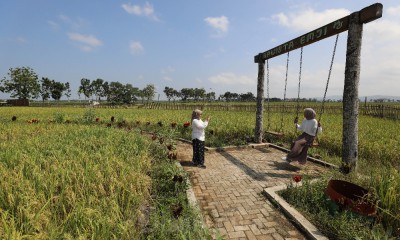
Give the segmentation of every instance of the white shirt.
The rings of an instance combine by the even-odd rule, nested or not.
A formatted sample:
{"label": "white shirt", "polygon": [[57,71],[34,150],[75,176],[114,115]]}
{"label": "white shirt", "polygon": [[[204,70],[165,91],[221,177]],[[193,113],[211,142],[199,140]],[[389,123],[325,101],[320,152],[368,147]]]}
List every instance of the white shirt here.
{"label": "white shirt", "polygon": [[207,120],[203,122],[201,119],[193,119],[192,124],[192,140],[194,139],[198,139],[201,141],[205,141],[205,133],[204,129],[208,126],[208,122]]}
{"label": "white shirt", "polygon": [[297,129],[306,133],[312,136],[314,136],[316,135],[317,127],[318,129],[318,133],[322,132],[322,127],[318,127],[318,122],[316,119],[312,119],[310,120],[304,119],[301,124],[302,125],[295,124],[295,125]]}

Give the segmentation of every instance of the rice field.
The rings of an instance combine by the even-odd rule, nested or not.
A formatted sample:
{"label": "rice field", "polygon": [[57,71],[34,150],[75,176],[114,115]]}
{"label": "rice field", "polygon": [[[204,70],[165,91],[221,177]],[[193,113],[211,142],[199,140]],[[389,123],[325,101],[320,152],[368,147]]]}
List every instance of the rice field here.
{"label": "rice field", "polygon": [[[97,238],[140,239],[144,234],[134,226],[143,224],[143,205],[151,199],[152,183],[151,173],[154,151],[152,141],[140,135],[141,131],[150,131],[169,140],[176,137],[190,138],[190,128],[185,128],[183,123],[190,122],[191,111],[183,110],[159,110],[131,108],[127,109],[103,109],[64,107],[60,108],[22,107],[2,107],[0,111],[0,174],[2,178],[0,185],[0,214],[2,223],[0,227],[0,237],[12,239],[33,238],[63,238],[67,239],[86,238]],[[358,173],[371,176],[364,184],[374,188],[380,199],[381,208],[389,212],[387,217],[392,223],[399,224],[400,212],[400,204],[395,200],[400,198],[399,170],[400,160],[398,125],[397,121],[361,116],[359,120],[359,154]],[[211,121],[206,133],[206,142],[208,146],[242,145],[254,139],[255,113],[247,112],[204,111],[203,117],[211,116]],[[310,149],[309,153],[333,164],[340,165],[341,161],[342,124],[342,115],[324,114],[322,119],[323,133],[318,135],[319,147]],[[271,113],[270,123],[264,115],[264,130],[283,131],[284,137],[279,139],[265,134],[265,140],[287,147],[296,135],[293,125],[294,114]],[[382,175],[383,171],[389,175]]]}

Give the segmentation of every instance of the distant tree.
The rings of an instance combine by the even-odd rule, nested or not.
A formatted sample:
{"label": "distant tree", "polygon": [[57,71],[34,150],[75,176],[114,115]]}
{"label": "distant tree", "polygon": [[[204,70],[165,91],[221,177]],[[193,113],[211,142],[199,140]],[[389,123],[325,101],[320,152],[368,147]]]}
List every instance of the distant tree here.
{"label": "distant tree", "polygon": [[142,102],[143,104],[145,99],[145,95],[143,91],[144,90],[141,90],[139,89],[136,96],[140,98]]}
{"label": "distant tree", "polygon": [[70,83],[68,82],[66,82],[65,85],[65,89],[66,89],[65,94],[66,98],[67,96],[68,102],[71,95]]}
{"label": "distant tree", "polygon": [[3,78],[0,82],[0,92],[11,93],[11,98],[26,99],[37,98],[40,93],[40,85],[38,81],[38,77],[34,70],[29,67],[19,67],[15,68],[10,68],[8,73],[9,79]]}
{"label": "distant tree", "polygon": [[175,90],[174,89],[167,86],[166,86],[164,90],[163,91],[165,94],[169,102],[171,99],[172,97],[173,99],[174,93]]}
{"label": "distant tree", "polygon": [[204,88],[195,88],[193,92],[194,95],[193,96],[196,101],[199,101],[200,99],[204,99],[205,95],[206,92]]}
{"label": "distant tree", "polygon": [[51,96],[54,100],[59,101],[61,98],[63,94],[63,92],[67,90],[67,89],[64,83],[58,82],[57,82],[53,80],[52,82],[51,91]]}
{"label": "distant tree", "polygon": [[105,88],[104,90],[105,83],[104,85],[105,81],[102,79],[99,78],[91,82],[91,89],[93,94],[97,96],[97,100],[100,102],[101,101],[101,97],[104,97],[105,95]]}
{"label": "distant tree", "polygon": [[180,91],[178,91],[174,89],[172,93],[173,102],[174,100],[175,102],[176,98],[180,98],[181,96],[181,95]]}
{"label": "distant tree", "polygon": [[142,91],[145,98],[146,98],[148,102],[152,100],[155,94],[155,86],[152,84],[147,84],[145,88],[144,87]]}
{"label": "distant tree", "polygon": [[89,79],[83,78],[81,80],[81,84],[79,88],[78,92],[84,95],[85,97],[85,99],[90,98],[92,96],[92,92],[91,81]]}
{"label": "distant tree", "polygon": [[124,85],[119,82],[112,82],[109,84],[109,88],[107,98],[108,101],[114,104],[118,104],[123,102],[124,90]]}
{"label": "distant tree", "polygon": [[134,88],[131,84],[127,84],[124,86],[123,97],[122,102],[126,104],[130,104],[135,101],[137,100],[137,96],[139,89],[135,87]]}
{"label": "distant tree", "polygon": [[210,102],[216,99],[215,92],[210,92],[205,95],[205,96],[208,102],[209,100]]}
{"label": "distant tree", "polygon": [[256,100],[256,99],[252,92],[248,92],[244,94],[240,94],[239,97],[240,101],[245,102],[251,102]]}
{"label": "distant tree", "polygon": [[46,77],[42,77],[41,82],[41,87],[40,94],[42,98],[43,103],[44,102],[50,98],[51,96],[52,80]]}
{"label": "distant tree", "polygon": [[228,91],[226,92],[222,95],[220,95],[220,99],[221,98],[228,102],[233,101],[239,101],[239,99],[240,95],[237,93],[232,93]]}
{"label": "distant tree", "polygon": [[193,96],[194,96],[194,90],[190,88],[183,88],[182,90],[181,88],[180,94],[183,101],[185,101],[189,99]]}
{"label": "distant tree", "polygon": [[107,97],[109,92],[109,83],[106,81],[104,81],[103,84],[102,89],[103,87],[103,91],[100,96],[101,97]]}

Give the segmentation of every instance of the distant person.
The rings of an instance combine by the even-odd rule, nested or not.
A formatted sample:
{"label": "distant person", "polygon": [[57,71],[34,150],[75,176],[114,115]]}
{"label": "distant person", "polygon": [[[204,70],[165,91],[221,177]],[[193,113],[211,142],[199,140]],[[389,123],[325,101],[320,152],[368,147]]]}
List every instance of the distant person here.
{"label": "distant person", "polygon": [[195,165],[201,168],[206,168],[204,161],[205,138],[205,129],[208,125],[210,120],[210,116],[206,119],[208,120],[202,121],[201,117],[202,115],[202,111],[198,109],[195,109],[192,113],[192,138],[193,152],[193,156],[192,160]]}
{"label": "distant person", "polygon": [[298,118],[296,117],[294,121],[295,126],[297,130],[302,131],[302,134],[293,141],[291,145],[291,149],[287,156],[282,158],[284,160],[289,161],[287,162],[297,161],[301,164],[306,164],[308,148],[312,145],[318,130],[318,133],[322,132],[322,128],[320,123],[315,119],[316,115],[315,111],[311,108],[304,108],[304,115],[305,119],[302,121],[301,125],[298,125]]}

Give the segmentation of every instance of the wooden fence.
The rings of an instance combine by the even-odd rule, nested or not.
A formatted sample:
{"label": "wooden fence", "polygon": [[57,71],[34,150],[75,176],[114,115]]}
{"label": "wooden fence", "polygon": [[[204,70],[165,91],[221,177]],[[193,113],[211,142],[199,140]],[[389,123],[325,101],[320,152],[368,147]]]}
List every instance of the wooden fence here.
{"label": "wooden fence", "polygon": [[[197,109],[213,111],[229,111],[252,112],[256,113],[256,105],[252,104],[208,104],[206,103],[192,104],[170,103],[160,102],[154,102],[145,104],[140,108],[151,109],[180,110],[188,110],[190,111],[197,108]],[[400,119],[400,107],[396,106],[382,105],[360,105],[359,110],[359,114],[366,115],[383,118],[396,119]],[[269,111],[273,113],[293,113],[297,112],[297,104],[290,104],[286,105],[280,104],[274,104],[267,106],[267,104],[264,104],[264,112]],[[324,106],[324,113],[331,114],[342,114],[343,110],[342,106]],[[321,104],[312,103],[314,104],[300,105],[298,109],[300,113],[307,107],[311,107],[319,113],[322,111]]]}

